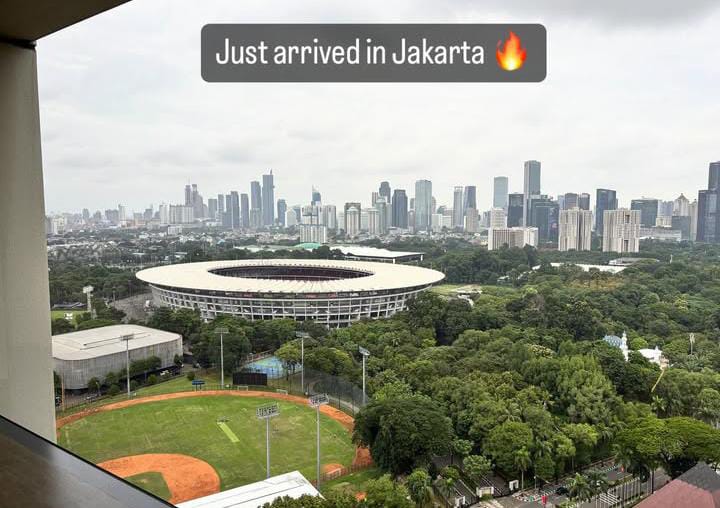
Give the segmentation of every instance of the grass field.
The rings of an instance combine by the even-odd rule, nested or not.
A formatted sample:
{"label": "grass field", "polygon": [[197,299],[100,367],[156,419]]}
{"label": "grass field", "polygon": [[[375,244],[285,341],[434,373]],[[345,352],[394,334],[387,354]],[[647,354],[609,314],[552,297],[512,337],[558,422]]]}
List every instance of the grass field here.
{"label": "grass field", "polygon": [[73,314],[72,324],[77,324],[76,320],[86,309],[82,309],[80,310],[74,310],[70,311],[60,310],[51,310],[51,320],[59,319],[63,319],[65,317],[65,313],[69,313]]}
{"label": "grass field", "polygon": [[147,491],[165,500],[170,500],[171,495],[167,485],[161,474],[156,472],[149,472],[147,473],[143,473],[126,478],[126,480]]}
{"label": "grass field", "polygon": [[372,467],[367,469],[356,472],[321,484],[321,491],[323,494],[336,493],[334,492],[345,494],[354,495],[358,493],[366,492],[366,485],[370,480],[374,480],[382,476],[381,470],[375,467]]}
{"label": "grass field", "polygon": [[[268,403],[268,399],[225,396],[210,396],[152,402],[92,415],[60,428],[58,443],[94,463],[125,456],[148,453],[180,453],[204,460],[214,467],[220,477],[222,490],[260,480],[265,477],[265,423],[256,419],[255,407]],[[311,480],[315,478],[315,411],[307,406],[278,400],[281,414],[271,420],[271,471],[273,475],[298,470]],[[354,451],[349,432],[337,422],[321,415],[322,462],[348,465],[352,462]],[[218,418],[227,418],[228,433],[217,424]],[[238,442],[233,442],[231,435],[237,436]]]}

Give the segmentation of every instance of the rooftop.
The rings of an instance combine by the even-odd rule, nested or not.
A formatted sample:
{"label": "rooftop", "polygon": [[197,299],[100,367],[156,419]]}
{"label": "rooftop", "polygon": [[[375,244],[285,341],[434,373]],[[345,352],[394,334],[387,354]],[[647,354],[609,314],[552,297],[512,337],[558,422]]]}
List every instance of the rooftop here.
{"label": "rooftop", "polygon": [[254,483],[179,504],[178,508],[256,508],[261,507],[266,503],[270,503],[277,498],[287,496],[294,498],[298,498],[304,495],[319,496],[321,495],[308,480],[298,471],[288,473],[276,476]]}
{"label": "rooftop", "polygon": [[52,336],[52,357],[61,360],[79,360],[90,359],[121,352],[125,352],[126,348],[125,341],[121,340],[122,336],[133,335],[133,339],[129,341],[127,347],[131,350],[173,341],[182,338],[179,334],[154,329],[137,325],[123,324],[85,330]]}
{"label": "rooftop", "polygon": [[671,508],[682,506],[697,508],[720,508],[720,477],[716,471],[702,461],[692,468],[638,504],[637,508]]}
{"label": "rooftop", "polygon": [[[139,279],[151,284],[169,287],[217,291],[264,293],[340,293],[397,289],[435,284],[445,278],[444,274],[438,271],[415,266],[361,261],[276,259],[272,260],[242,260],[176,264],[142,270],[136,274]],[[233,268],[242,269],[250,267],[272,269],[276,268],[279,273],[284,266],[296,273],[285,278],[281,275],[249,277],[223,275],[219,273],[226,269],[228,275]],[[335,272],[342,271],[357,274],[349,278],[335,278],[328,280],[302,278],[297,275],[298,269],[306,268],[317,273],[324,269]]]}

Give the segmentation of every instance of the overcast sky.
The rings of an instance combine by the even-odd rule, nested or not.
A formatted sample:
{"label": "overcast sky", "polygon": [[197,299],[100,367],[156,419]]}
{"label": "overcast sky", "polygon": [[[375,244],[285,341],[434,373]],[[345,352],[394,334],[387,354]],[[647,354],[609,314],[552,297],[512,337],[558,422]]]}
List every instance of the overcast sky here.
{"label": "overcast sky", "polygon": [[[672,200],[683,191],[692,200],[707,183],[708,162],[720,159],[720,36],[720,3],[713,0],[610,0],[586,3],[575,0],[452,1],[196,0],[136,0],[38,42],[41,118],[47,211],[103,210],[121,203],[138,212],[151,204],[183,202],[183,185],[196,182],[205,198],[233,190],[249,193],[249,182],[273,168],[277,198],[285,198],[290,205],[309,202],[312,183],[322,192],[324,202],[340,205],[348,200],[368,201],[383,179],[413,195],[415,179],[431,179],[438,204],[452,204],[453,185],[477,185],[480,209],[491,207],[492,177],[509,176],[511,192],[521,190],[523,160],[541,160],[543,193],[590,192],[599,187],[618,189],[621,206],[642,195]],[[534,84],[208,84],[200,76],[200,30],[204,24],[215,22],[541,22],[548,28],[549,66],[546,81]]]}

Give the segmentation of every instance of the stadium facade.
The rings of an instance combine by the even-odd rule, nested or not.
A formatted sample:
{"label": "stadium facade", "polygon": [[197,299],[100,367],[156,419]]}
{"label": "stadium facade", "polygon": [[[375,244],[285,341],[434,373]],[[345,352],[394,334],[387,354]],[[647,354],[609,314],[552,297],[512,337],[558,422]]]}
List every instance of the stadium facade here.
{"label": "stadium facade", "polygon": [[405,309],[409,299],[444,279],[444,273],[420,267],[387,263],[354,261],[277,259],[273,260],[242,260],[178,264],[152,268],[138,272],[137,277],[151,286],[155,305],[176,308],[198,309],[204,319],[209,320],[224,314],[239,316],[253,321],[284,318],[299,320],[311,320],[329,327],[341,327],[364,318],[382,318],[389,317]]}

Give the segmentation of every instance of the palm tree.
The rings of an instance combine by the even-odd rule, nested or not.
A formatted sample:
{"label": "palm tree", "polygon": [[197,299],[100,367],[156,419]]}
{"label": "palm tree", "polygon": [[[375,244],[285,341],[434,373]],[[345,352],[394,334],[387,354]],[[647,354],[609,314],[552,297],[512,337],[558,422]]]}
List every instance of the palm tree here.
{"label": "palm tree", "polygon": [[577,472],[570,482],[568,486],[569,493],[568,494],[573,501],[578,501],[582,502],[590,500],[593,494],[590,486],[585,476]]}
{"label": "palm tree", "polygon": [[514,454],[514,465],[520,470],[521,474],[521,490],[524,490],[524,473],[529,467],[531,462],[531,458],[530,453],[527,449],[523,447]]}
{"label": "palm tree", "polygon": [[608,484],[606,475],[600,471],[596,470],[589,470],[585,475],[588,484],[590,488],[591,494],[596,497],[596,507],[598,501],[597,496],[607,490],[609,485]]}
{"label": "palm tree", "polygon": [[667,406],[665,399],[657,395],[653,395],[651,403],[651,408],[659,417],[661,413],[665,413]]}

